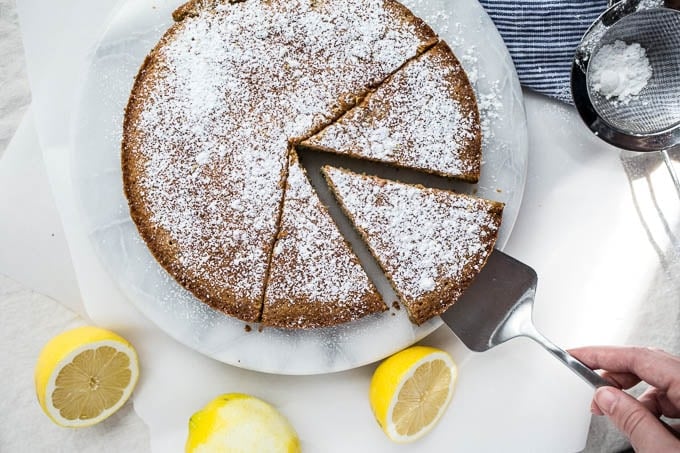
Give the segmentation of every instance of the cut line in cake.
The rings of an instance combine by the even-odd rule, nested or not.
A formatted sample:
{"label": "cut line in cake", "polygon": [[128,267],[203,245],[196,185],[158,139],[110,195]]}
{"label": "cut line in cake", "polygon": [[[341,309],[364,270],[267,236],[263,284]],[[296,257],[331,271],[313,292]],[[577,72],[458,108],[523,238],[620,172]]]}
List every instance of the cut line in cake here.
{"label": "cut line in cake", "polygon": [[274,248],[265,294],[262,322],[265,326],[292,328],[303,326],[308,328],[323,327],[355,320],[374,313],[385,311],[387,307],[328,212],[327,208],[320,201],[294,151],[291,152],[280,230]]}
{"label": "cut line in cake", "polygon": [[[438,171],[432,163],[413,161],[417,149],[436,146],[418,140],[450,137],[442,132],[444,121],[423,121],[415,130],[406,103],[421,97],[424,85],[435,93],[418,109],[434,109],[444,93],[458,93],[443,110],[461,124],[463,116],[478,124],[462,133],[456,151],[473,149],[479,134],[479,120],[473,95],[459,95],[466,90],[449,91],[458,76],[460,86],[470,85],[451,51],[424,22],[395,0],[249,0],[234,2],[227,0],[194,0],[177,9],[176,21],[145,60],[137,76],[125,114],[122,148],[124,186],[132,219],[156,260],[182,285],[210,307],[244,321],[288,328],[316,328],[341,323],[386,309],[384,302],[376,303],[371,281],[342,304],[337,301],[305,310],[319,313],[318,320],[289,308],[298,288],[284,277],[275,247],[286,244],[285,229],[303,225],[306,220],[289,215],[286,207],[297,202],[286,197],[288,178],[302,175],[309,184],[295,156],[295,148],[313,136],[322,136],[360,116],[374,119],[364,123],[373,135],[387,127],[376,122],[381,117],[390,118],[391,110],[404,113],[403,150],[414,150],[403,155],[404,165],[419,171],[477,181],[480,163],[453,172],[451,164]],[[328,247],[340,253],[339,231],[323,206],[312,202],[316,193],[297,211],[316,212],[315,218],[327,227]],[[379,159],[353,153],[357,156],[399,167],[398,156]],[[446,66],[422,79],[426,66],[436,63]],[[346,268],[353,271],[353,251],[344,251]],[[388,90],[400,88],[407,91],[400,101]],[[314,235],[299,238],[298,244],[315,243]],[[390,108],[378,100],[391,97]],[[314,263],[302,259],[299,268]],[[274,287],[291,296],[274,294]],[[329,315],[334,306],[340,315]],[[404,83],[412,79],[427,83]],[[430,79],[443,78],[443,85]]]}
{"label": "cut line in cake", "polygon": [[283,193],[290,138],[306,136],[340,115],[345,109],[409,60],[437,42],[436,35],[427,25],[394,0],[248,0],[241,2],[195,0],[180,8],[177,19],[147,57],[136,79],[125,114],[122,148],[123,178],[132,218],[154,257],[178,282],[211,307],[247,322],[258,321],[264,295],[265,279]]}
{"label": "cut line in cake", "polygon": [[312,137],[302,142],[303,146],[408,168],[475,183],[479,180],[481,153],[481,130],[475,94],[462,67],[452,51],[443,40],[436,45],[408,62],[343,116]]}

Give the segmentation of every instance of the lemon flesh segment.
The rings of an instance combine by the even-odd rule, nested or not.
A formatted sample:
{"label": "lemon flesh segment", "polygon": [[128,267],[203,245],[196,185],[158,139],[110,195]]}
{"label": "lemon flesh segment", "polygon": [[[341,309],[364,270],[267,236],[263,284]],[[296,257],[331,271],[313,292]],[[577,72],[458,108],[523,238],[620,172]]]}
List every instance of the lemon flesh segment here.
{"label": "lemon flesh segment", "polygon": [[129,398],[137,382],[139,370],[136,352],[131,344],[113,332],[94,327],[88,326],[68,331],[54,338],[43,348],[36,367],[36,392],[42,408],[55,423],[65,427],[81,427],[93,425],[105,419],[117,411]]}
{"label": "lemon flesh segment", "polygon": [[218,396],[204,408],[192,416],[189,422],[189,435],[185,449],[189,453],[268,452],[297,453],[301,451],[298,435],[285,417],[269,404],[257,398],[248,395],[235,393]]}
{"label": "lemon flesh segment", "polygon": [[447,364],[442,360],[438,359],[431,362],[424,363],[417,368],[411,378],[406,380],[397,396],[397,400],[393,407],[391,419],[394,424],[395,430],[400,436],[412,437],[420,433],[423,429],[433,424],[448,401],[450,393],[451,371]]}
{"label": "lemon flesh segment", "polygon": [[444,413],[452,398],[457,377],[457,367],[450,355],[439,349],[422,346],[414,346],[398,353],[387,359],[377,368],[371,381],[370,396],[371,406],[378,422],[391,440],[398,442],[411,442],[423,436],[433,428]]}
{"label": "lemon flesh segment", "polygon": [[61,417],[68,420],[86,420],[96,418],[106,410],[112,408],[122,397],[131,380],[130,359],[125,353],[121,352],[110,346],[102,346],[95,349],[87,349],[75,356],[73,360],[62,368],[56,376],[55,388],[51,395],[53,407],[59,410]]}

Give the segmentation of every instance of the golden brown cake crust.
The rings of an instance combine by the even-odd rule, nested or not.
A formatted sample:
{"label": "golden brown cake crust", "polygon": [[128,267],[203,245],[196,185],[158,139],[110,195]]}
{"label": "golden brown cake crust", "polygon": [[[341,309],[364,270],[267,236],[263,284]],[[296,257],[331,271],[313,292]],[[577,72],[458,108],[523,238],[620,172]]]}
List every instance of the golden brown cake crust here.
{"label": "golden brown cake crust", "polygon": [[147,99],[145,95],[154,83],[155,74],[163,63],[157,57],[158,49],[171,40],[177,28],[172,25],[145,59],[136,77],[126,109],[124,121],[121,159],[124,191],[127,198],[131,217],[144,241],[154,257],[179,284],[191,292],[198,298],[214,308],[244,321],[251,322],[259,321],[261,300],[261,296],[256,295],[248,298],[238,297],[227,289],[216,285],[209,279],[194,275],[178,262],[178,244],[171,236],[168,231],[153,221],[153,214],[150,210],[142,192],[138,190],[146,161],[143,155],[135,152],[140,146],[138,133],[136,133],[134,123],[139,123],[141,114]]}
{"label": "golden brown cake crust", "polygon": [[136,78],[126,110],[123,128],[122,163],[124,186],[132,218],[153,256],[183,286],[211,307],[248,322],[259,321],[269,262],[278,228],[286,169],[288,141],[306,137],[331,122],[406,62],[435,43],[437,37],[427,25],[394,0],[315,0],[312,8],[307,0],[282,0],[231,2],[224,0],[194,0],[178,8],[173,16],[178,22],[171,26],[144,62]]}

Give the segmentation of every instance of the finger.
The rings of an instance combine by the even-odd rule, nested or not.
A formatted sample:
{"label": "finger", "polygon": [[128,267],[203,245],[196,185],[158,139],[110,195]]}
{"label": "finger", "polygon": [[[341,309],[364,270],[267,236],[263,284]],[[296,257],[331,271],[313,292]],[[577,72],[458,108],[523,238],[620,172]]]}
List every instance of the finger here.
{"label": "finger", "polygon": [[680,418],[680,409],[669,400],[665,392],[664,392],[652,387],[647,390],[637,399],[654,414],[658,416],[663,415],[670,418]]}
{"label": "finger", "polygon": [[669,394],[669,399],[680,406],[680,359],[673,356],[661,350],[641,347],[625,347],[604,346],[600,347],[592,347],[576,348],[569,351],[574,356],[593,369],[601,369],[615,373],[630,373],[635,375],[655,387],[668,392],[672,386],[678,387]]}
{"label": "finger", "polygon": [[642,380],[633,374],[629,373],[620,373],[616,372],[604,371],[601,376],[606,380],[612,383],[615,387],[623,389],[628,389],[638,384]]}
{"label": "finger", "polygon": [[651,387],[644,392],[639,398],[638,396],[638,401],[650,411],[654,415],[658,418],[663,415],[655,394],[655,388]]}
{"label": "finger", "polygon": [[639,452],[677,451],[680,447],[680,441],[673,436],[645,406],[631,396],[620,390],[612,387],[601,387],[596,391],[594,399],[598,407],[611,419],[615,426],[629,438],[634,449]]}

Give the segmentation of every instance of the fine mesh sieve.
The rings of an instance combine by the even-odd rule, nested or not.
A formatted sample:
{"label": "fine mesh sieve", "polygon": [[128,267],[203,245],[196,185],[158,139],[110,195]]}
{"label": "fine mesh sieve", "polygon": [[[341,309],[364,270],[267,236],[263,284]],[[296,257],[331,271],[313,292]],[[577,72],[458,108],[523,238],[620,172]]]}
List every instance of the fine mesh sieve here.
{"label": "fine mesh sieve", "polygon": [[652,70],[652,74],[644,89],[626,103],[620,101],[615,97],[608,98],[592,89],[591,77],[593,65],[589,65],[586,79],[589,97],[594,108],[601,118],[613,127],[625,132],[636,134],[654,134],[680,125],[680,12],[662,8],[641,11],[623,18],[608,29],[593,49],[592,54],[596,58],[599,51],[603,46],[612,44],[617,41],[622,41],[627,44],[638,43],[646,51],[646,55]]}
{"label": "fine mesh sieve", "polygon": [[[680,182],[667,151],[680,147],[680,12],[676,0],[622,0],[607,9],[585,34],[576,52],[572,68],[571,79],[572,97],[579,113],[586,124],[598,137],[615,146],[629,151],[660,151],[680,196]],[[652,71],[651,77],[640,93],[622,101],[615,97],[608,99],[590,86],[591,69],[590,64],[603,46],[612,44],[620,40],[629,45],[637,42],[644,49]]]}

